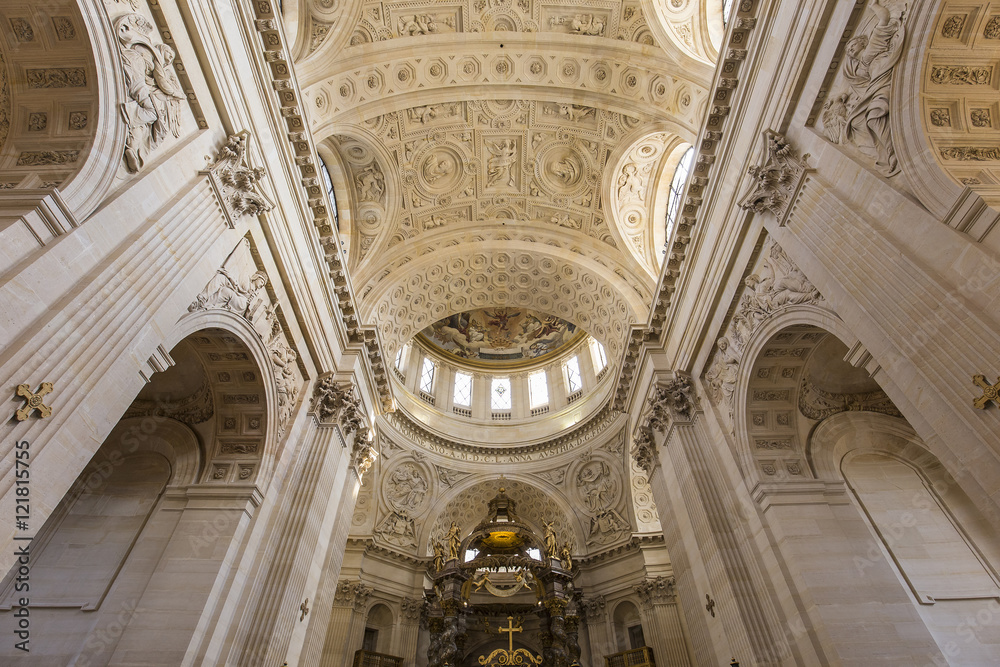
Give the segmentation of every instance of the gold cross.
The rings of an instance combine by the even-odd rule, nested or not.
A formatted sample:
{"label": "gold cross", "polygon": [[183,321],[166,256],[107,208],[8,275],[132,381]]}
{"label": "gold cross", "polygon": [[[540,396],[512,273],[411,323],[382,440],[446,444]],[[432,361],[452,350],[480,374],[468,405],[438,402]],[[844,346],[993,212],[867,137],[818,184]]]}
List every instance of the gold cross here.
{"label": "gold cross", "polygon": [[300,623],[304,619],[305,615],[309,614],[308,601],[307,597],[304,602],[300,606]]}
{"label": "gold cross", "polygon": [[45,382],[41,384],[38,393],[31,392],[29,384],[20,384],[17,389],[17,395],[21,396],[27,399],[26,405],[16,411],[16,420],[21,421],[26,420],[31,412],[37,408],[42,418],[47,418],[53,413],[51,408],[43,404],[43,397],[47,394],[53,391],[53,383]]}
{"label": "gold cross", "polygon": [[987,381],[984,375],[978,374],[973,377],[973,382],[983,389],[984,395],[973,400],[974,407],[981,409],[985,409],[989,401],[993,401],[996,405],[1000,406],[1000,378],[996,385],[990,385]]}
{"label": "gold cross", "polygon": [[508,628],[504,628],[501,626],[497,629],[501,632],[505,632],[509,634],[509,652],[513,652],[513,632],[522,632],[522,627],[513,628],[513,617],[508,615]]}

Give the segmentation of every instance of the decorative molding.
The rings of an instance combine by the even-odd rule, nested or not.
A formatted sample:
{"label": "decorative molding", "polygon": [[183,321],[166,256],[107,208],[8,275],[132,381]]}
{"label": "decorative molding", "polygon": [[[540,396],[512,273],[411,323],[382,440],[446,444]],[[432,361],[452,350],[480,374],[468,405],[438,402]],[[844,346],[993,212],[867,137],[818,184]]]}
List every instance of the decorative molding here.
{"label": "decorative molding", "polygon": [[734,313],[728,322],[728,326],[717,342],[712,364],[705,376],[710,395],[717,404],[727,406],[731,418],[733,411],[733,396],[745,346],[758,328],[776,313],[789,306],[818,303],[824,299],[819,292],[784,252],[778,244],[768,238],[763,247],[758,272],[747,276],[744,281],[745,287]]}
{"label": "decorative molding", "polygon": [[659,463],[656,451],[656,446],[651,432],[648,427],[641,427],[634,436],[633,443],[630,453],[636,465],[641,469],[646,472],[647,476],[651,476],[655,468]]}
{"label": "decorative molding", "polygon": [[301,96],[289,65],[290,59],[280,30],[274,4],[269,0],[260,0],[251,4],[256,17],[254,25],[260,36],[265,58],[270,68],[271,81],[282,116],[289,130],[287,137],[299,170],[303,187],[329,270],[329,275],[337,298],[335,302],[350,342],[363,344],[383,409],[390,410],[392,406],[391,387],[383,360],[385,356],[376,331],[362,327],[349,279],[344,269],[339,236],[335,231],[330,199],[320,178],[319,159],[310,133],[306,131],[307,125],[300,103]]}
{"label": "decorative molding", "polygon": [[727,31],[728,41],[720,46],[718,68],[722,73],[714,89],[709,91],[712,104],[696,144],[692,172],[689,178],[680,212],[662,268],[648,327],[633,327],[627,343],[625,357],[611,405],[618,409],[624,409],[633,386],[639,357],[645,339],[654,340],[661,335],[686,258],[686,252],[694,229],[700,220],[699,213],[704,201],[704,195],[713,175],[712,166],[728,125],[728,114],[723,113],[723,107],[728,107],[740,90],[741,80],[739,75],[747,56],[752,33],[757,24],[756,16],[762,2],[740,2],[735,8],[732,28]]}
{"label": "decorative molding", "polygon": [[880,390],[862,393],[839,393],[829,392],[817,387],[807,379],[803,378],[798,394],[798,406],[801,413],[809,419],[818,420],[825,419],[837,413],[848,411],[861,411],[874,412],[896,417],[903,418],[903,416],[885,393]]}

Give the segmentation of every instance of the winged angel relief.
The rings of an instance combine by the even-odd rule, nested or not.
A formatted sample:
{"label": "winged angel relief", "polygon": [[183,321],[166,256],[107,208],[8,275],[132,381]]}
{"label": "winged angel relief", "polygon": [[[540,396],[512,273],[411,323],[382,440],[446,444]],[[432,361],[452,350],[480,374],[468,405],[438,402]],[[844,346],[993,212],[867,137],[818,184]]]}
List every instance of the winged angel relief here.
{"label": "winged angel relief", "polygon": [[150,37],[155,27],[141,14],[129,13],[116,19],[115,28],[124,65],[124,73],[129,99],[121,108],[128,127],[124,157],[127,170],[135,174],[143,165],[146,155],[168,135],[180,136],[181,101],[186,98],[173,67],[175,52],[166,44],[153,44]]}
{"label": "winged angel relief", "polygon": [[866,18],[858,28],[860,33],[847,43],[841,76],[844,86],[825,104],[822,119],[826,136],[836,144],[854,144],[862,153],[875,160],[876,167],[886,176],[895,175],[899,169],[891,135],[889,119],[889,103],[892,72],[902,53],[905,35],[904,22],[907,5],[887,0],[871,0]]}

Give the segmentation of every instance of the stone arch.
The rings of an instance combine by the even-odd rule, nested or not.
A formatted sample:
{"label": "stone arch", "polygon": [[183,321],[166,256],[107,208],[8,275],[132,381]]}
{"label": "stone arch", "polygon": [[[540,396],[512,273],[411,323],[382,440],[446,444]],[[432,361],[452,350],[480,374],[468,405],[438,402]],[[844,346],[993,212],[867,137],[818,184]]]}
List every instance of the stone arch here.
{"label": "stone arch", "polygon": [[393,612],[388,605],[380,601],[376,601],[369,608],[365,616],[365,635],[371,630],[375,630],[377,643],[374,651],[381,653],[387,653],[391,651],[395,621]]}
{"label": "stone arch", "polygon": [[798,478],[811,475],[805,461],[805,443],[803,429],[809,425],[800,423],[798,403],[804,368],[816,347],[827,337],[831,337],[843,345],[845,340],[853,343],[855,339],[843,323],[828,310],[812,304],[805,304],[786,308],[762,323],[747,342],[739,366],[733,399],[733,425],[745,473],[751,479],[756,481]]}
{"label": "stone arch", "polygon": [[673,171],[666,166],[676,163],[683,151],[677,152],[679,147],[689,144],[693,137],[685,132],[686,138],[677,133],[677,129],[659,124],[652,128],[644,128],[641,134],[624,140],[608,158],[609,169],[605,169],[602,195],[606,201],[611,202],[612,232],[620,247],[625,249],[651,274],[657,274],[662,258],[658,251],[665,241],[662,221],[666,207],[666,200]]}
{"label": "stone arch", "polygon": [[[426,254],[406,263],[394,280],[387,280],[366,298],[362,313],[366,317],[377,316],[383,323],[382,339],[389,355],[413,335],[433,322],[463,310],[490,305],[513,305],[553,314],[579,326],[604,344],[612,359],[622,351],[628,331],[623,322],[635,321],[645,316],[646,309],[635,290],[621,276],[599,264],[587,262],[570,251],[546,245],[511,241],[502,249],[483,244],[465,243],[449,248],[447,253]],[[584,295],[594,304],[591,309],[578,306]],[[558,303],[552,299],[553,290],[563,290]],[[495,292],[505,294],[507,302],[494,300]],[[505,292],[489,291],[491,286],[504,286]],[[469,284],[473,278],[483,283],[478,288]],[[409,294],[404,301],[404,285]],[[464,274],[468,270],[472,271],[471,277]]]}
{"label": "stone arch", "polygon": [[[340,172],[334,186],[341,185],[344,197],[337,202],[344,202],[337,210],[351,210],[349,229],[341,232],[350,234],[348,264],[353,269],[358,266],[368,251],[382,246],[393,227],[391,223],[399,217],[402,200],[400,178],[392,157],[374,137],[354,126],[338,126],[332,134],[321,142],[330,151],[325,154],[336,154],[337,159],[333,164],[327,162],[328,168],[333,167]],[[331,180],[336,175],[331,169]]]}
{"label": "stone arch", "polygon": [[[347,255],[350,256],[351,244],[355,223],[353,214],[354,208],[350,204],[352,191],[349,178],[349,170],[342,159],[340,153],[330,143],[331,139],[317,144],[317,151],[324,164],[326,164],[334,190],[337,209],[337,226],[334,231]],[[325,183],[320,184],[325,187]]]}
{"label": "stone arch", "polygon": [[872,562],[884,558],[891,565],[938,644],[943,647],[961,638],[963,648],[955,664],[984,664],[994,648],[1000,632],[987,623],[974,633],[963,632],[950,619],[973,616],[988,604],[996,614],[996,599],[1000,590],[1000,542],[986,517],[976,508],[960,480],[950,474],[903,419],[872,413],[846,412],[832,416],[817,427],[810,438],[809,449],[815,471],[826,480],[843,480],[873,536],[873,546],[855,564],[862,573]]}
{"label": "stone arch", "polygon": [[[265,479],[269,476],[279,455],[278,444],[281,440],[279,430],[277,381],[270,353],[256,330],[244,319],[229,311],[220,309],[199,311],[185,314],[165,337],[162,348],[171,350],[184,341],[192,342],[195,337],[205,338],[209,342],[197,341],[208,372],[225,373],[227,365],[240,366],[236,371],[254,373],[252,392],[258,396],[257,402],[241,404],[262,417],[262,424],[250,432],[239,430],[220,430],[219,450],[216,456],[221,456],[222,445],[229,443],[236,444],[241,435],[253,435],[245,444],[256,444],[254,453],[243,455],[226,455],[232,462],[225,465],[233,466],[226,472],[235,474],[238,481]],[[237,460],[254,467],[251,477],[238,480],[242,471]],[[221,382],[213,390],[221,396],[226,393]],[[241,358],[228,360],[224,356],[234,352]],[[210,465],[212,454],[208,452],[206,466]],[[230,401],[229,406],[240,405]],[[244,416],[251,418],[248,411]]]}
{"label": "stone arch", "polygon": [[[440,499],[435,507],[436,512],[429,514],[417,537],[418,551],[421,555],[433,555],[433,542],[442,541],[452,521],[458,524],[464,539],[487,514],[488,503],[497,493],[500,483],[494,480],[489,481],[475,480],[471,475],[469,480],[464,480]],[[554,529],[560,542],[569,541],[568,536],[582,553],[585,549],[587,532],[568,500],[560,494],[539,490],[535,480],[518,475],[508,476],[503,484],[507,491],[507,495],[517,503],[516,510],[522,522],[530,526],[537,536],[544,535],[543,520],[554,521]]]}
{"label": "stone arch", "polygon": [[637,626],[642,627],[642,619],[639,609],[633,601],[624,598],[616,603],[610,615],[612,625],[615,644],[619,653],[636,647],[630,645],[630,632],[635,633],[631,629]]}
{"label": "stone arch", "polygon": [[[895,112],[891,118],[896,153],[913,195],[939,219],[948,219],[957,205],[978,194],[993,209],[1000,207],[1000,151],[995,150],[1000,134],[1000,113],[995,104],[996,91],[1000,83],[1000,73],[993,64],[1000,55],[1000,38],[995,36],[1000,26],[1000,20],[986,2],[967,3],[959,7],[943,2],[923,2],[907,22],[910,35],[909,57],[902,59],[895,74],[892,101]],[[989,230],[968,230],[979,240]]]}
{"label": "stone arch", "polygon": [[[204,367],[217,414],[213,417],[210,432],[200,433],[205,448],[202,480],[229,483],[249,483],[268,478],[277,457],[278,429],[276,378],[269,354],[260,338],[247,321],[225,310],[209,310],[186,314],[168,335],[163,346],[172,355],[179,349],[188,349]],[[138,406],[134,403],[130,410],[152,411],[156,407],[147,405]]]}
{"label": "stone arch", "polygon": [[99,6],[67,0],[54,1],[5,10],[3,20],[16,28],[5,32],[0,76],[5,80],[0,86],[7,92],[7,100],[0,100],[10,128],[0,139],[0,167],[3,188],[49,189],[58,187],[65,206],[78,219],[86,218],[112,185],[124,145],[124,138],[118,127],[120,120],[117,104],[122,92],[120,58],[112,29]]}

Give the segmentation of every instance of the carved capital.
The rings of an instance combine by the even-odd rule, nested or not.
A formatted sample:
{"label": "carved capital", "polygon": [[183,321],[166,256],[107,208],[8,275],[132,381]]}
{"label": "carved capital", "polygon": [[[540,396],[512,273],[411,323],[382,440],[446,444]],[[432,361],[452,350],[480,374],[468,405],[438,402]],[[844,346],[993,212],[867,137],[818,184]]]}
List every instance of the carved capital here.
{"label": "carved capital", "polygon": [[646,422],[649,428],[664,433],[673,422],[690,422],[699,405],[690,375],[677,373],[675,379],[655,387],[653,396],[648,401],[651,410]]}
{"label": "carved capital", "polygon": [[666,577],[659,576],[654,579],[648,579],[633,587],[640,600],[644,606],[649,607],[656,603],[672,603],[676,600],[675,581],[674,576]]}
{"label": "carved capital", "polygon": [[361,401],[357,396],[353,385],[348,382],[336,382],[331,375],[317,380],[310,403],[310,412],[315,415],[320,424],[330,425],[339,424],[345,436],[360,429],[365,420]]}
{"label": "carved capital", "polygon": [[631,455],[635,461],[637,466],[647,473],[647,475],[651,475],[657,464],[656,448],[651,431],[647,428],[640,428],[635,437],[631,451]]}
{"label": "carved capital", "polygon": [[351,607],[358,612],[364,611],[370,597],[374,592],[372,588],[360,582],[353,582],[342,580],[338,584],[334,599],[334,605],[338,606]]}
{"label": "carved capital", "polygon": [[800,157],[783,136],[771,131],[766,131],[763,136],[764,146],[764,159],[760,165],[751,166],[748,171],[751,178],[751,187],[740,203],[741,208],[759,213],[770,211],[782,222],[803,180],[804,175],[809,171],[806,161],[809,155]]}
{"label": "carved capital", "polygon": [[257,216],[270,210],[275,206],[261,190],[259,184],[266,172],[262,167],[251,167],[247,158],[247,150],[249,142],[249,132],[243,131],[229,137],[226,142],[219,150],[213,163],[202,173],[207,175],[224,209],[230,228],[234,227],[237,220],[244,215]]}
{"label": "carved capital", "polygon": [[401,610],[403,617],[411,621],[419,620],[424,608],[424,602],[422,599],[410,598],[403,598],[401,601]]}
{"label": "carved capital", "polygon": [[603,595],[598,595],[593,597],[586,597],[581,600],[580,607],[587,619],[592,620],[597,620],[603,617],[605,613],[606,601]]}

